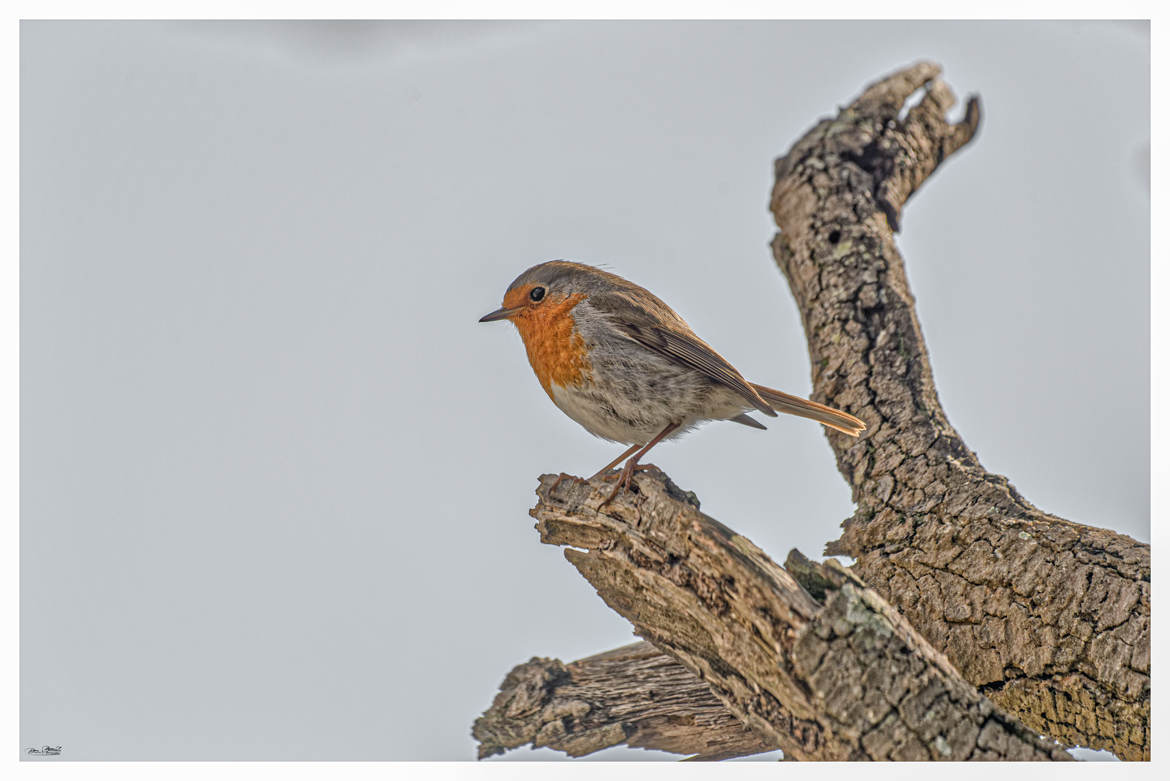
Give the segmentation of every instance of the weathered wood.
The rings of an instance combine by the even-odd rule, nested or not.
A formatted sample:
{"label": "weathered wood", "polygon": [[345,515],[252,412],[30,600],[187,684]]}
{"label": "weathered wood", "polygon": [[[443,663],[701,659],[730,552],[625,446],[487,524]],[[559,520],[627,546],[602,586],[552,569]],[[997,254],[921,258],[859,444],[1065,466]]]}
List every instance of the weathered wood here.
{"label": "weathered wood", "polygon": [[[754,731],[763,745],[780,747],[789,758],[811,760],[886,759],[1068,759],[1068,755],[1055,744],[1040,737],[979,694],[959,673],[877,594],[835,563],[816,569],[825,602],[818,602],[787,572],[746,539],[699,511],[694,496],[683,492],[658,470],[652,467],[638,476],[635,488],[601,507],[612,486],[600,479],[592,483],[543,475],[533,513],[543,542],[566,546],[565,556],[597,590],[605,603],[632,622],[636,632],[698,675],[728,710]],[[531,713],[542,697],[508,695],[506,682],[504,700],[493,705]],[[567,724],[543,717],[539,733],[568,734]],[[581,720],[589,711],[563,707],[566,718]],[[814,565],[805,561],[803,578]]]}
{"label": "weathered wood", "polygon": [[777,748],[753,733],[716,698],[709,687],[673,658],[646,642],[641,642],[566,664],[554,659],[534,658],[510,671],[491,707],[475,723],[472,733],[479,742],[479,758],[530,744],[534,747],[547,746],[577,757],[619,744],[692,755],[694,759],[713,760],[760,753]]}
{"label": "weathered wood", "polygon": [[[981,115],[978,101],[969,100],[964,118],[952,126],[944,115],[954,101],[935,64],[921,63],[879,80],[832,119],[822,120],[778,160],[771,208],[780,227],[772,248],[801,312],[813,367],[814,398],[862,417],[870,428],[859,441],[827,431],[841,472],[853,488],[857,510],[828,552],[857,558],[851,573],[791,556],[786,573],[745,541],[696,511],[661,474],[640,478],[638,495],[620,498],[601,515],[586,500],[593,487],[567,481],[535,509],[544,541],[573,546],[565,553],[613,608],[632,620],[642,635],[698,673],[730,713],[748,725],[763,748],[778,746],[797,758],[1006,758],[1020,754],[1061,755],[1028,729],[1074,744],[1110,750],[1124,760],[1150,757],[1149,547],[1121,534],[1069,522],[1033,508],[1003,477],[987,473],[950,425],[939,404],[904,267],[893,240],[906,201],[947,157],[973,138]],[[606,698],[604,676],[589,679],[595,708],[583,715],[558,716],[555,705],[538,729],[632,735],[654,702],[630,689],[621,717]],[[712,743],[680,734],[654,748],[702,754]],[[897,688],[909,676],[922,691],[943,691],[923,710]],[[695,695],[695,713],[714,720],[710,701]],[[508,734],[508,715],[499,712],[494,734]],[[920,88],[924,96],[899,119],[906,101]],[[624,673],[620,665],[605,672],[619,688]],[[668,718],[686,721],[687,700]],[[906,655],[923,661],[908,674]],[[681,678],[677,685],[693,689],[697,679]]]}
{"label": "weathered wood", "polygon": [[[853,488],[857,510],[827,552],[855,557],[854,571],[895,606],[984,693],[1038,731],[1067,743],[1107,749],[1125,760],[1150,756],[1150,547],[1119,533],[1069,522],[1034,508],[1001,476],[988,473],[949,423],[938,399],[903,262],[892,236],[906,200],[942,161],[974,136],[980,113],[978,101],[969,99],[964,119],[951,126],[944,115],[954,101],[935,64],[921,63],[875,83],[834,118],[821,121],[777,161],[772,209],[780,231],[772,245],[801,313],[812,365],[813,398],[859,416],[870,428],[860,440],[828,432],[840,471]],[[901,122],[897,118],[906,100],[922,86],[926,93]]]}

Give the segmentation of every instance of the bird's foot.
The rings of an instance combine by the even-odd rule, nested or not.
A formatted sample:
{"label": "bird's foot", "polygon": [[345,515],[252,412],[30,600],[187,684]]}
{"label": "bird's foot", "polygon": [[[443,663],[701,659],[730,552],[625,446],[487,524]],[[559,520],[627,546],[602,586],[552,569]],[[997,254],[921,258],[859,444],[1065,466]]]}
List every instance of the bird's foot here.
{"label": "bird's foot", "polygon": [[614,489],[606,499],[597,507],[599,509],[610,503],[620,492],[623,488],[628,489],[632,489],[632,479],[635,472],[655,467],[651,464],[646,465],[627,463],[623,469],[619,472],[615,471],[602,476],[603,481],[607,481],[617,478],[617,484]]}
{"label": "bird's foot", "polygon": [[549,487],[546,493],[551,496],[551,495],[563,480],[567,479],[579,485],[588,483],[588,481],[578,476],[568,474],[561,472],[554,482]]}

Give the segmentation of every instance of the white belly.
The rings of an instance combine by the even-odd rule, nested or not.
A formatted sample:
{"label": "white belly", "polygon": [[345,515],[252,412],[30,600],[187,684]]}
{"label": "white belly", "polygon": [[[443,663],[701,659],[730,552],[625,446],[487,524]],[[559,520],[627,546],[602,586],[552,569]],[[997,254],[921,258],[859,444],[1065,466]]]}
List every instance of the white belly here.
{"label": "white belly", "polygon": [[677,397],[673,399],[651,397],[634,400],[627,399],[621,394],[599,392],[595,386],[578,387],[554,385],[552,397],[557,407],[592,434],[601,438],[626,444],[644,444],[659,434],[669,423],[678,423],[679,427],[667,439],[675,438],[708,420],[731,418],[749,409],[743,399],[731,390],[718,389],[699,406],[680,405]]}

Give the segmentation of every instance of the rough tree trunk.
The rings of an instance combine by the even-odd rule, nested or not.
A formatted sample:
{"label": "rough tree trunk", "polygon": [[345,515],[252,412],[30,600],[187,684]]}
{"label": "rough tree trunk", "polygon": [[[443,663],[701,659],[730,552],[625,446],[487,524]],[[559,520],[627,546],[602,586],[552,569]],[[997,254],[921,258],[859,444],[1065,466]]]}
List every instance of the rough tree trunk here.
{"label": "rough tree trunk", "polygon": [[[1024,500],[1004,477],[987,473],[947,420],[938,400],[904,265],[892,238],[904,203],[943,159],[971,138],[978,119],[978,103],[969,101],[965,120],[952,127],[944,117],[954,100],[934,64],[922,63],[873,85],[835,120],[822,121],[777,162],[772,211],[781,230],[772,246],[801,312],[813,369],[814,398],[859,415],[870,427],[861,441],[829,436],[841,472],[852,487],[857,509],[827,553],[853,556],[855,573],[891,602],[983,692],[1038,731],[1067,743],[1106,749],[1125,759],[1149,758],[1150,547],[1124,535],[1069,522],[1040,511]],[[900,122],[896,118],[907,97],[927,84],[926,96]]]}
{"label": "rough tree trunk", "polygon": [[[851,573],[791,556],[785,572],[745,540],[703,515],[662,475],[643,475],[636,494],[597,512],[592,488],[564,481],[552,497],[544,480],[534,513],[545,542],[567,545],[566,556],[661,654],[625,649],[569,664],[537,659],[514,670],[474,730],[483,755],[533,741],[578,755],[622,742],[714,759],[782,747],[792,758],[1044,758],[1064,755],[1031,731],[1132,759],[1149,758],[1149,547],[1123,535],[1058,519],[1028,504],[1003,477],[987,473],[948,423],[939,403],[901,258],[893,241],[904,203],[944,159],[972,138],[979,120],[979,103],[969,100],[964,120],[951,126],[944,115],[954,100],[934,64],[922,63],[881,79],[832,119],[822,120],[777,161],[772,207],[780,231],[772,246],[801,312],[813,367],[814,397],[865,419],[869,428],[860,441],[828,431],[840,471],[853,488],[857,510],[827,552],[855,557]],[[903,104],[923,86],[925,96],[899,121]]]}

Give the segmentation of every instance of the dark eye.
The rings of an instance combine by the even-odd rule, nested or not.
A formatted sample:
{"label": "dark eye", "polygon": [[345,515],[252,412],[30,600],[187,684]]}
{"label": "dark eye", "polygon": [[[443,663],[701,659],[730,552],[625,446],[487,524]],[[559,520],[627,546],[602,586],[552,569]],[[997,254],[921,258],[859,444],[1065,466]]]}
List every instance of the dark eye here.
{"label": "dark eye", "polygon": [[545,288],[537,286],[531,290],[529,296],[532,301],[537,302],[541,301],[545,294]]}

